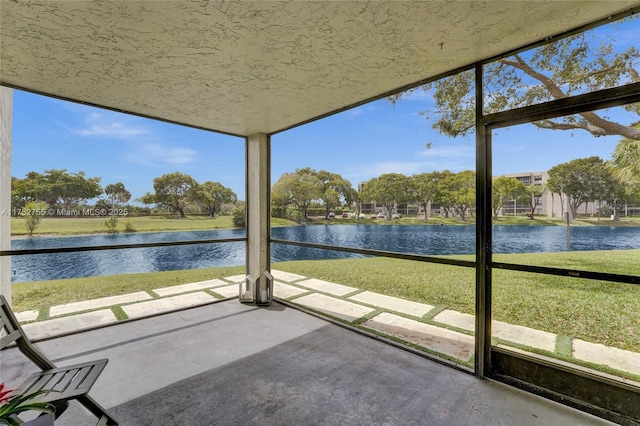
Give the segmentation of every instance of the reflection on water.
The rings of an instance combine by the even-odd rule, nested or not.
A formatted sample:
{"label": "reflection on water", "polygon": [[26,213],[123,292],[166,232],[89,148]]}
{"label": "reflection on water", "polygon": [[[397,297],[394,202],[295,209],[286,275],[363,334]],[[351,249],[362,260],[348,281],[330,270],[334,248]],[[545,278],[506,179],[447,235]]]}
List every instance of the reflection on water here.
{"label": "reflection on water", "polygon": [[[12,282],[18,282],[103,275],[243,265],[245,261],[245,243],[224,243],[183,246],[21,256],[12,256]],[[320,225],[273,228],[272,238],[311,242],[330,245],[429,255],[473,254],[475,245],[475,226],[441,226]],[[143,243],[169,241],[218,239],[244,237],[244,230],[205,231],[126,234],[71,237],[17,239],[12,241],[12,249],[25,249]],[[494,226],[493,253],[555,252],[567,250],[567,229],[561,226]],[[571,228],[571,250],[606,250],[640,248],[640,227],[583,226]],[[278,244],[271,247],[272,261],[359,257],[361,255]]]}

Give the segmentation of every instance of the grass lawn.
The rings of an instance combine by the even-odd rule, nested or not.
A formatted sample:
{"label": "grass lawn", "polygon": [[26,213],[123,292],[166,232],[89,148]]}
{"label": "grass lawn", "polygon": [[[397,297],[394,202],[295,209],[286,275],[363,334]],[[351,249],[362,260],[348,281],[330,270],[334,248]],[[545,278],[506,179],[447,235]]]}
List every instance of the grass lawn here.
{"label": "grass lawn", "polygon": [[[494,319],[634,351],[640,351],[640,286],[494,269],[493,306]],[[436,306],[441,309],[451,309],[470,314],[474,313],[475,269],[384,258],[353,259],[285,262],[274,264],[273,268]],[[13,284],[14,307],[17,312],[76,301],[121,294],[240,274],[245,267],[232,267],[71,279]],[[513,263],[567,267],[640,276],[640,249],[622,251],[548,253],[500,255],[494,260]]]}
{"label": "grass lawn", "polygon": [[13,309],[17,312],[28,310],[46,308],[56,305],[104,297],[151,290],[159,288],[241,274],[245,271],[244,265],[234,267],[228,267],[172,271],[104,276],[17,283],[12,285],[12,293]]}
{"label": "grass lawn", "polygon": [[[136,216],[120,217],[118,221],[118,230],[124,233],[125,223],[129,222],[136,232],[169,231],[181,231],[227,229],[234,228],[231,216],[218,216],[214,218],[203,216],[188,216],[184,218],[174,215],[164,216]],[[102,233],[106,232],[105,222],[108,218],[102,217],[45,217],[38,226],[34,235],[77,235]],[[11,217],[11,232],[13,236],[27,235],[23,217]],[[271,226],[283,226],[295,224],[293,222],[283,219],[273,218]]]}
{"label": "grass lawn", "polygon": [[[493,319],[635,351],[640,351],[640,286],[494,269],[493,302]],[[384,258],[366,258],[325,261],[297,261],[274,264],[274,268],[343,284],[388,295],[472,314],[475,308],[475,269]],[[513,263],[573,267],[640,276],[640,250],[625,251],[524,254],[496,256],[498,261]]]}
{"label": "grass lawn", "polygon": [[[203,216],[188,216],[182,219],[176,215],[159,215],[155,216],[134,216],[120,217],[118,223],[118,231],[124,232],[125,225],[128,221],[136,232],[182,231],[224,229],[230,229],[234,227],[230,216],[218,216],[214,218]],[[45,217],[36,229],[34,235],[41,236],[94,234],[106,232],[105,217]],[[399,219],[388,220],[384,219],[365,219],[337,218],[330,220],[319,217],[312,218],[307,222],[311,225],[318,224],[366,224],[389,225],[472,225],[476,222],[474,216],[464,222],[457,218],[448,218],[434,217],[425,222],[422,216],[412,216]],[[522,216],[499,217],[493,221],[495,225],[513,225],[530,226],[551,225],[564,226],[561,218],[537,217],[534,221]],[[596,225],[617,226],[640,226],[640,218],[624,218],[619,222],[614,222],[603,218],[599,221],[595,218],[580,218],[573,222],[571,226],[592,226]],[[11,230],[12,236],[26,236],[27,232],[24,223],[24,219],[19,217],[11,217]],[[280,218],[271,218],[271,223],[273,227],[286,226],[296,226],[295,222]]]}

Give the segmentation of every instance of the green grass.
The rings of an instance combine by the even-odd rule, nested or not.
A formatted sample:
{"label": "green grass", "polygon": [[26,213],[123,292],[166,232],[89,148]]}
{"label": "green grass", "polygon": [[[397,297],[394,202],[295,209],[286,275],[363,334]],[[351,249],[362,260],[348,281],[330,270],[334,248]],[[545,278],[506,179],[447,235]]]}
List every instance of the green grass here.
{"label": "green grass", "polygon": [[[156,216],[125,216],[119,218],[118,231],[124,232],[125,222],[129,222],[136,232],[184,231],[222,229],[230,229],[234,227],[230,216],[218,216],[214,218],[203,216],[189,216],[182,218],[176,215],[158,215]],[[35,236],[68,235],[80,235],[106,233],[105,217],[45,217],[41,222],[35,232]],[[411,216],[393,220],[379,219],[355,219],[339,217],[329,220],[319,217],[311,218],[307,224],[366,224],[389,225],[425,225],[429,226],[448,225],[472,225],[476,222],[474,217],[469,217],[467,221],[462,221],[458,218],[449,218],[433,217],[425,222],[423,216]],[[510,225],[533,226],[548,225],[565,226],[560,218],[536,217],[535,221],[524,217],[505,216],[493,220],[495,225]],[[602,219],[599,223],[596,218],[580,218],[573,222],[571,226],[592,226],[596,225],[617,226],[640,226],[640,218],[624,218],[619,222],[613,222],[607,219]],[[11,217],[11,230],[12,236],[26,236],[27,234],[23,218],[17,217]],[[271,225],[275,227],[284,226],[296,226],[295,222],[280,218],[271,218]]]}
{"label": "green grass", "polygon": [[[634,351],[640,351],[640,285],[634,285],[494,269],[493,304],[493,319]],[[475,269],[469,268],[385,258],[361,258],[334,260],[285,262],[274,264],[272,268],[338,283],[435,306],[439,309],[451,309],[473,315],[475,307]],[[45,309],[50,306],[77,301],[152,289],[244,273],[244,267],[231,267],[69,279],[13,284],[14,307],[18,312],[33,309]],[[495,261],[523,264],[554,266],[640,276],[640,250],[496,255]]]}
{"label": "green grass", "polygon": [[[640,286],[627,284],[500,270],[494,269],[493,302],[493,319],[634,351],[640,351]],[[475,269],[384,258],[366,258],[325,261],[305,261],[283,262],[272,266],[277,269],[344,284],[362,289],[471,314],[475,308]],[[497,257],[504,262],[554,265],[563,267],[580,265],[586,269],[635,275],[640,275],[640,250],[610,252],[553,253],[529,255],[504,255]],[[597,260],[594,265],[588,262]]]}
{"label": "green grass", "polygon": [[[164,216],[142,216],[138,217],[130,216],[120,217],[118,223],[118,231],[123,232],[127,220],[137,232],[182,231],[224,229],[234,228],[231,216],[218,216],[214,218],[203,216],[189,216],[182,218],[172,215]],[[106,218],[90,217],[45,217],[41,222],[33,235],[78,235],[102,233],[106,232],[105,222]],[[27,235],[23,218],[13,217],[11,221],[11,232],[13,236]],[[285,226],[295,224],[285,219],[272,218],[272,226]]]}
{"label": "green grass", "polygon": [[148,291],[159,288],[223,277],[236,275],[244,272],[244,266],[232,267],[171,271],[148,273],[128,274],[55,280],[12,284],[12,293],[13,307],[16,312],[43,308],[56,305],[103,297],[119,295],[141,291]]}

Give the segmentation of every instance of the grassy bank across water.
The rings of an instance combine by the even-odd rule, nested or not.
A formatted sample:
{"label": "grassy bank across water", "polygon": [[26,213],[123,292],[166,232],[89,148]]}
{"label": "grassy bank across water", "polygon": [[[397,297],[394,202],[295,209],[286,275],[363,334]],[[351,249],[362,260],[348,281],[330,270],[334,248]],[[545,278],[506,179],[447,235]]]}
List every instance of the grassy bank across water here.
{"label": "grassy bank across water", "polygon": [[[640,351],[640,285],[625,284],[502,270],[494,270],[493,305],[493,317],[497,320],[634,351]],[[274,264],[273,268],[435,306],[441,309],[450,309],[473,315],[475,303],[475,269],[469,268],[385,258],[359,258],[352,259],[285,262]],[[55,305],[113,295],[117,295],[240,274],[244,272],[244,267],[232,267],[69,279],[13,284],[14,308],[18,311],[46,308]],[[623,250],[619,251],[549,253],[496,255],[494,261],[522,264],[552,266],[640,276],[640,250]]]}
{"label": "grassy bank across water", "polygon": [[[137,232],[197,231],[201,230],[230,229],[234,227],[230,216],[217,216],[213,218],[206,216],[188,216],[184,218],[174,215],[165,215],[161,216],[124,216],[118,218],[118,232],[124,232],[126,222]],[[107,217],[45,217],[36,229],[34,236],[58,236],[106,233],[105,221]],[[464,222],[457,218],[450,218],[432,217],[426,222],[422,216],[413,216],[390,220],[382,219],[365,219],[337,218],[328,220],[321,217],[311,218],[307,225],[329,225],[352,224],[385,225],[424,225],[428,226],[449,225],[473,225],[476,219],[472,217]],[[560,218],[537,217],[533,220],[525,217],[504,216],[494,220],[494,225],[543,226],[566,226]],[[580,218],[572,222],[571,226],[640,226],[640,218],[623,218],[618,222],[614,222],[606,218]],[[19,217],[12,217],[11,222],[11,230],[12,236],[27,236],[24,219]],[[271,218],[271,225],[275,227],[284,226],[297,226],[296,222],[280,218]]]}
{"label": "grassy bank across water", "polygon": [[[138,232],[198,231],[203,230],[228,229],[234,228],[231,216],[217,216],[213,218],[206,216],[188,216],[182,219],[178,216],[130,216],[118,217],[118,232],[124,232],[127,221],[133,229]],[[108,217],[71,217],[67,218],[45,217],[36,229],[34,236],[53,236],[84,235],[106,233],[105,221]],[[28,236],[23,218],[13,217],[11,221],[11,230],[12,236]],[[272,226],[285,226],[294,224],[293,222],[283,219],[272,219]]]}

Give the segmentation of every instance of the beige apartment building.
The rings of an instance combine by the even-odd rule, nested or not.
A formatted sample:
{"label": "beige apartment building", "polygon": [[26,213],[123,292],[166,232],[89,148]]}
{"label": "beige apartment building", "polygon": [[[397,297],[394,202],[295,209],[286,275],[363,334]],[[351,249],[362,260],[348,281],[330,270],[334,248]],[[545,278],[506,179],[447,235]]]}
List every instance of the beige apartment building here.
{"label": "beige apartment building", "polygon": [[[560,194],[547,191],[541,198],[535,210],[536,215],[544,215],[550,217],[557,217],[562,216],[563,212],[568,211],[565,197],[560,198]],[[526,185],[546,185],[548,178],[548,172],[544,171],[540,172],[528,172],[503,175],[505,176],[515,178],[521,181]],[[529,205],[513,202],[504,206],[501,213],[503,215],[522,215],[529,211]],[[592,201],[579,206],[577,211],[578,215],[597,215],[600,208],[608,203],[604,202],[600,205],[596,202]],[[621,216],[636,216],[640,215],[640,207],[632,204],[626,204],[621,211]]]}
{"label": "beige apartment building", "polygon": [[[560,217],[568,210],[566,197],[561,197],[559,194],[546,191],[539,200],[534,213],[539,216]],[[504,176],[517,179],[527,185],[544,185],[547,183],[549,176],[547,171],[539,171],[535,172],[524,172],[504,175]],[[504,216],[525,215],[530,211],[530,205],[513,200],[506,203],[502,208],[498,215]],[[393,213],[399,213],[403,215],[420,215],[424,214],[424,210],[412,203],[396,203]],[[600,207],[597,202],[590,202],[580,205],[577,211],[578,215],[597,215]],[[374,203],[361,203],[360,207],[360,211],[366,214],[383,212],[382,206],[378,206]],[[621,216],[640,216],[640,206],[630,204],[624,206],[621,212]],[[429,211],[427,216],[444,216],[445,212],[437,204],[429,202],[428,207]],[[360,192],[364,183],[359,183]],[[470,209],[471,214],[475,213],[473,209]],[[603,201],[602,206],[607,204]]]}

